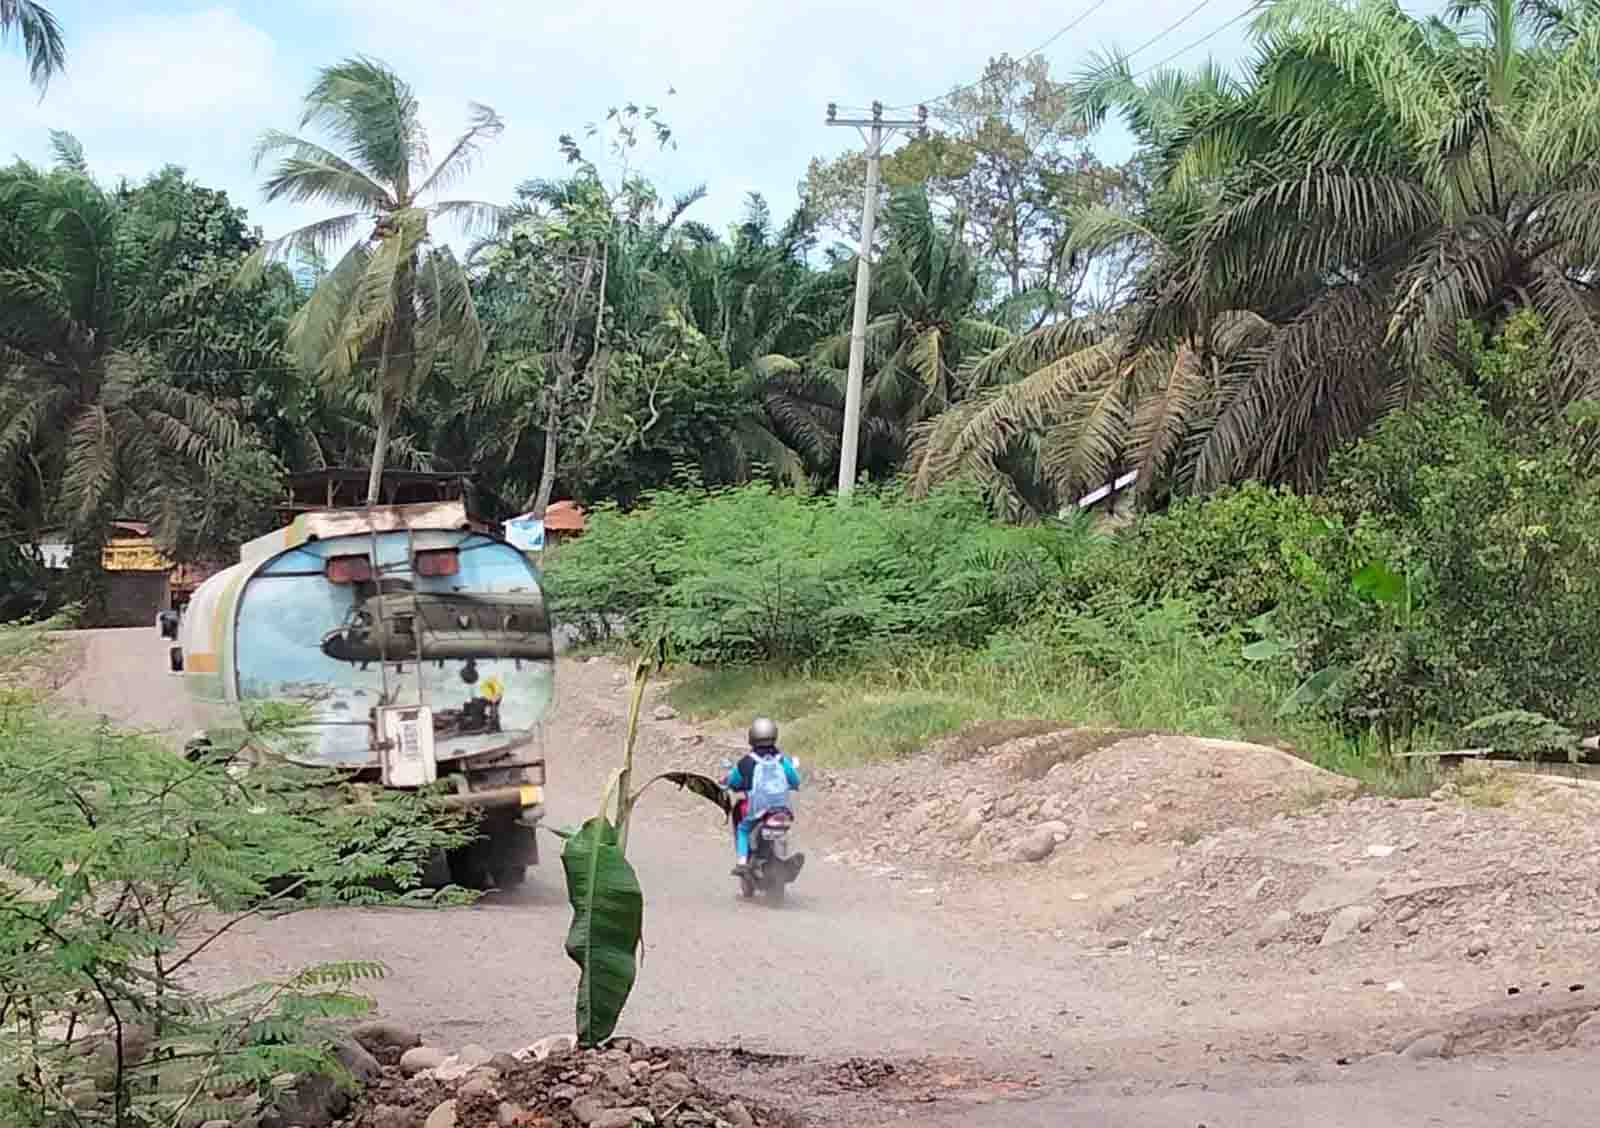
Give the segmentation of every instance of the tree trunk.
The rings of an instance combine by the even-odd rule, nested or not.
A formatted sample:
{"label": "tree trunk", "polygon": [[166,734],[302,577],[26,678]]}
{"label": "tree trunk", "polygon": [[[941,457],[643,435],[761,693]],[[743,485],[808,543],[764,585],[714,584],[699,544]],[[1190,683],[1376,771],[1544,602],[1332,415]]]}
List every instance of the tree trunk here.
{"label": "tree trunk", "polygon": [[557,432],[560,420],[560,405],[565,395],[568,382],[564,361],[558,373],[556,386],[551,394],[546,418],[543,465],[539,484],[531,505],[532,516],[536,519],[542,519],[550,501],[556,473],[558,448]]}
{"label": "tree trunk", "polygon": [[414,367],[416,257],[412,256],[402,263],[396,277],[396,301],[393,315],[385,330],[376,383],[376,434],[368,487],[367,505],[371,507],[381,503],[381,482],[393,425],[403,400],[411,391],[411,377]]}
{"label": "tree trunk", "polygon": [[370,508],[380,504],[381,480],[390,433],[390,413],[383,401],[386,397],[380,389],[376,438],[369,476],[367,504]]}
{"label": "tree trunk", "polygon": [[[573,368],[573,354],[578,318],[594,272],[594,256],[592,251],[585,261],[583,274],[573,301],[562,350],[556,361],[556,383],[547,406],[543,462],[539,486],[529,502],[530,516],[541,521],[551,500],[558,463],[558,433],[561,408],[571,387]],[[597,335],[603,328],[604,294],[603,283],[600,298],[600,321],[597,325]]]}

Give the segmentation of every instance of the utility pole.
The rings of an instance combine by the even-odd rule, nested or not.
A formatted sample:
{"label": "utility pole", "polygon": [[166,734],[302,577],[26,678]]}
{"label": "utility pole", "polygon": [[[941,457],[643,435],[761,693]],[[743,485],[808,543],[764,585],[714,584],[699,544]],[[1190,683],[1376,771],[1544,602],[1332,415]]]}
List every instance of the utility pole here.
{"label": "utility pole", "polygon": [[879,162],[885,142],[902,129],[917,129],[920,135],[926,133],[927,109],[919,105],[917,120],[885,120],[881,102],[873,101],[871,119],[837,119],[837,104],[828,103],[826,125],[857,127],[866,143],[867,175],[855,288],[845,409],[841,442],[838,490],[840,499],[848,498],[855,484],[863,386],[865,333],[869,299],[871,259],[879,178]]}

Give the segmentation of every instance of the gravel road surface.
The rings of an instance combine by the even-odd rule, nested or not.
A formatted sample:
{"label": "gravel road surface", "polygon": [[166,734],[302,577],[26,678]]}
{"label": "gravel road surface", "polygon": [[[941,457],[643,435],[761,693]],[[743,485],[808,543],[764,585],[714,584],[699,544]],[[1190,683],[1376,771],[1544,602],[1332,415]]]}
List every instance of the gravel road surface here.
{"label": "gravel road surface", "polygon": [[[1297,1056],[1322,1051],[1312,1027],[1323,1021],[1336,1041],[1361,1025],[1360,1013],[1337,1015],[1324,995],[1286,1006],[1193,1006],[1145,989],[1138,967],[1108,973],[1102,956],[1012,935],[1002,910],[983,920],[957,919],[932,907],[932,889],[827,862],[824,828],[797,826],[812,860],[782,909],[739,902],[728,870],[732,852],[717,812],[700,800],[662,788],[646,799],[629,848],[647,895],[644,962],[622,1031],[652,1042],[743,1047],[776,1053],[974,1062],[969,1077],[1031,1074],[1038,1097],[1033,1101],[970,1107],[943,1119],[936,1104],[900,1123],[987,1125],[1378,1126],[1593,1125],[1600,1102],[1600,1056],[1531,1056],[1491,1061],[1462,1060],[1286,1078],[1253,1074],[1251,1063],[1271,1061],[1276,1037],[1290,1032]],[[384,1014],[417,1026],[433,1044],[513,1048],[570,1026],[575,971],[561,949],[569,919],[552,839],[525,890],[451,911],[323,911],[244,926],[215,946],[203,975],[219,982],[251,980],[325,960],[381,957],[393,971],[374,991]],[[626,693],[620,668],[608,662],[564,661],[558,676],[558,706],[545,735],[551,822],[568,826],[591,814],[620,749]],[[155,628],[83,633],[83,658],[58,700],[126,724],[184,735],[196,726]],[[722,755],[715,734],[702,743],[682,726],[645,723],[639,755],[650,769],[690,765],[713,773]],[[1250,990],[1237,977],[1208,998]],[[879,1122],[865,1110],[853,1123]]]}

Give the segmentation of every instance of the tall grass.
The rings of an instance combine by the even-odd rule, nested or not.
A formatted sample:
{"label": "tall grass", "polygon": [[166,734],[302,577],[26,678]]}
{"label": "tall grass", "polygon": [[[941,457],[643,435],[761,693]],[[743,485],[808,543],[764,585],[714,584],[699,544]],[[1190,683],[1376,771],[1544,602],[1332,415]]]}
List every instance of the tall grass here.
{"label": "tall grass", "polygon": [[1326,769],[1358,779],[1372,791],[1388,795],[1415,795],[1432,789],[1435,780],[1427,768],[1396,765],[1379,756],[1369,737],[1351,738],[1321,720],[1278,717],[1277,707],[1287,689],[1256,666],[1240,661],[1236,644],[1203,634],[1187,606],[1173,602],[1132,616],[1117,629],[1118,657],[1108,669],[1093,639],[1114,626],[1105,620],[1084,629],[1079,642],[1062,644],[1052,628],[1003,632],[981,651],[924,647],[822,673],[755,667],[680,670],[669,692],[673,704],[688,714],[737,722],[761,712],[783,721],[783,744],[788,751],[822,767],[849,767],[912,755],[930,741],[974,722],[1047,721],[1066,727],[1112,728],[1252,741],[1281,746]]}

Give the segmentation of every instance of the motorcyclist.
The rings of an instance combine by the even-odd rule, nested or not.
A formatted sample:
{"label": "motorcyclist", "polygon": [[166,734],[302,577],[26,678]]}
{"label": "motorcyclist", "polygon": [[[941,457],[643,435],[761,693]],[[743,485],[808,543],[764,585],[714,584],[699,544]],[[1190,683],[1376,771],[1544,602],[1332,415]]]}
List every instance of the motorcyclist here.
{"label": "motorcyclist", "polygon": [[748,729],[749,752],[730,769],[723,786],[743,800],[742,810],[736,814],[735,844],[738,862],[732,872],[736,876],[743,876],[749,872],[750,832],[766,811],[787,806],[789,792],[800,789],[800,780],[794,762],[777,747],[778,726],[769,717],[756,717]]}

